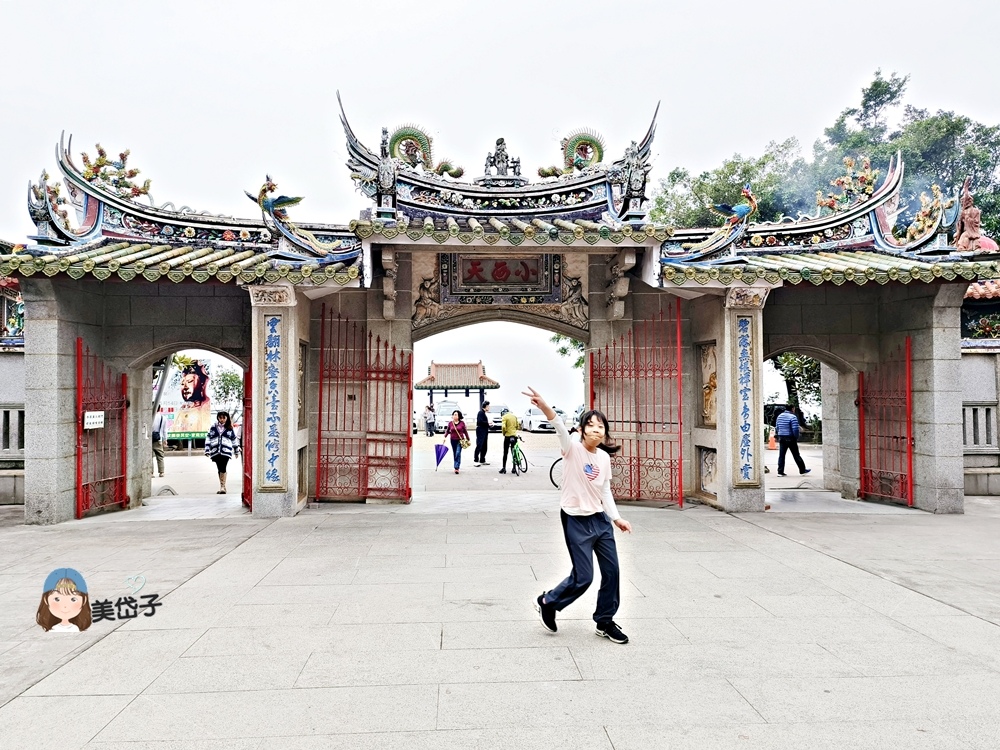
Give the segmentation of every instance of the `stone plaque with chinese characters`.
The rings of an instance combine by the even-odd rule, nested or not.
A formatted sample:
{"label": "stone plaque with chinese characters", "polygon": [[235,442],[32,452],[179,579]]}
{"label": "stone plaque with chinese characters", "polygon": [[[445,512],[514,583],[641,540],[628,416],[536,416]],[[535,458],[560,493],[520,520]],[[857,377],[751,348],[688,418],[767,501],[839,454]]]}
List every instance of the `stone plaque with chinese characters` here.
{"label": "stone plaque with chinese characters", "polygon": [[562,271],[561,256],[548,254],[517,256],[491,256],[456,254],[441,254],[440,261],[442,303],[483,305],[560,303],[562,299],[561,281]]}

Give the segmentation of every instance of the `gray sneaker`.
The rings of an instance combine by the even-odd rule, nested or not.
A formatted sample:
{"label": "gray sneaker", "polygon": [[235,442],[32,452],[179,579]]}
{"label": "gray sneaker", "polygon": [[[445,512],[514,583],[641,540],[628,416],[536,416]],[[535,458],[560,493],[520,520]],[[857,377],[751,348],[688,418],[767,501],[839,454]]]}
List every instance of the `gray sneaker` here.
{"label": "gray sneaker", "polygon": [[602,623],[598,623],[595,632],[596,635],[607,638],[615,643],[622,644],[627,644],[629,641],[628,637],[623,633],[618,625],[612,621],[607,621]]}

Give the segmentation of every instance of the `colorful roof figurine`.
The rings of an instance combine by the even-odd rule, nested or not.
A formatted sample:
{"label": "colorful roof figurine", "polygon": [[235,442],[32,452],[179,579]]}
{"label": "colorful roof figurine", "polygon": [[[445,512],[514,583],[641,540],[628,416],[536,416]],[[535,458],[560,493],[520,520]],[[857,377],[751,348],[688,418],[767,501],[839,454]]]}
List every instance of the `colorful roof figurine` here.
{"label": "colorful roof figurine", "polygon": [[428,369],[428,376],[414,384],[414,388],[420,390],[477,390],[482,389],[487,390],[500,388],[500,383],[486,376],[482,360],[477,363],[459,364],[436,363],[432,361]]}
{"label": "colorful roof figurine", "polygon": [[235,219],[168,203],[158,206],[151,197],[149,180],[138,183],[139,170],[129,166],[127,149],[114,159],[98,144],[95,158],[82,153],[80,169],[71,156],[72,138],[67,143],[61,138],[56,161],[66,183],[52,181],[44,170],[38,183],[29,186],[28,207],[37,229],[35,244],[8,252],[0,247],[0,274],[66,274],[76,279],[88,274],[102,280],[115,276],[127,281],[140,277],[152,282],[162,277],[178,282],[185,279],[254,282],[287,278],[295,283],[359,285],[361,272],[361,242],[347,227],[322,224],[292,224],[285,209],[303,199],[271,198],[277,186],[268,176],[256,196],[248,193],[261,210],[260,220]]}

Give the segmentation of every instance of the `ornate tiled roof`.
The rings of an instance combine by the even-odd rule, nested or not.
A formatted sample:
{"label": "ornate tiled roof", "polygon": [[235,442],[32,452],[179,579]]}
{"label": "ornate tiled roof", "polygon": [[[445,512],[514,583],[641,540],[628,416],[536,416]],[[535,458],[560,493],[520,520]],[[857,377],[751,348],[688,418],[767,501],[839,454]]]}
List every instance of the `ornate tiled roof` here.
{"label": "ornate tiled roof", "polygon": [[496,389],[500,387],[499,383],[485,375],[485,369],[482,362],[466,364],[442,364],[431,362],[428,377],[416,383],[413,387],[420,390],[463,389]]}
{"label": "ornate tiled roof", "polygon": [[582,241],[590,245],[646,245],[666,241],[672,234],[672,227],[651,223],[636,225],[605,220],[595,221],[583,219],[567,220],[558,218],[545,220],[535,217],[477,217],[469,216],[427,217],[415,221],[401,214],[395,222],[363,220],[352,221],[348,228],[362,239],[375,236],[387,241],[398,238],[407,242],[430,242],[446,244],[453,240],[464,244],[545,245],[550,243],[568,245]]}
{"label": "ornate tiled roof", "polygon": [[856,284],[919,281],[925,282],[986,279],[1000,276],[1000,264],[994,261],[915,260],[862,251],[843,251],[839,252],[804,252],[747,256],[728,259],[727,263],[702,264],[676,261],[663,263],[662,278],[665,287],[676,286],[718,285],[727,286],[752,284],[759,280],[771,284],[808,282],[814,285],[829,283],[839,285],[849,282]]}
{"label": "ornate tiled roof", "polygon": [[287,210],[302,199],[274,195],[277,185],[268,177],[256,196],[248,193],[262,214],[258,220],[236,219],[167,204],[155,205],[149,195],[149,180],[142,185],[132,181],[139,171],[125,166],[130,152],[121,152],[116,160],[98,145],[95,159],[82,153],[83,169],[76,166],[68,146],[61,141],[57,150],[58,165],[65,182],[52,182],[46,172],[28,192],[28,208],[37,229],[33,246],[0,246],[0,273],[26,276],[39,273],[49,276],[64,273],[75,279],[88,275],[103,280],[114,276],[124,281],[169,279],[173,281],[275,281],[284,277],[295,283],[318,283],[359,284],[362,269],[361,240],[344,226],[290,222]]}
{"label": "ornate tiled roof", "polygon": [[28,250],[0,255],[0,274],[27,276],[36,274],[50,276],[63,273],[75,279],[91,276],[100,280],[115,278],[127,281],[144,279],[151,282],[164,278],[176,282],[188,280],[203,282],[213,279],[224,283],[235,281],[250,283],[261,281],[270,282],[286,279],[296,284],[321,284],[328,280],[344,285],[356,279],[360,271],[358,263],[330,262],[323,259],[295,260],[275,256],[271,246],[247,245],[233,242],[227,245],[198,243],[149,243],[122,241],[103,238],[92,243],[73,247],[71,252],[52,252],[52,248],[33,247]]}

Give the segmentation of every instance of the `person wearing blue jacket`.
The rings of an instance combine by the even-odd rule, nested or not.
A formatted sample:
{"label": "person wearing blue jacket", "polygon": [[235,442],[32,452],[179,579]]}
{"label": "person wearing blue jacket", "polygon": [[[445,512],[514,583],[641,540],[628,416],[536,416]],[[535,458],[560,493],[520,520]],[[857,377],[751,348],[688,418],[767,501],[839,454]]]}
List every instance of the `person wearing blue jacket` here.
{"label": "person wearing blue jacket", "polygon": [[778,470],[777,474],[780,478],[785,476],[784,469],[786,451],[790,451],[801,475],[808,474],[811,470],[806,468],[798,449],[799,422],[791,404],[787,404],[783,412],[777,417],[775,425],[775,432],[779,445]]}

